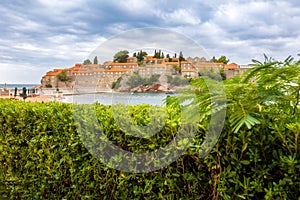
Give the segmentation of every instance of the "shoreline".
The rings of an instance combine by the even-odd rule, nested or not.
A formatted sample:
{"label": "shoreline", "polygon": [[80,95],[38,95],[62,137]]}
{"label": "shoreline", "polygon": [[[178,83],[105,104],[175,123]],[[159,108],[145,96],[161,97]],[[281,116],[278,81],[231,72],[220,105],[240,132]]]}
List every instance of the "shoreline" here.
{"label": "shoreline", "polygon": [[[55,96],[44,95],[40,95],[38,96],[32,97],[28,97],[25,99],[25,102],[60,102],[62,101],[58,98],[53,97]],[[1,99],[9,99],[13,100],[24,101],[24,99],[21,97],[20,96],[12,97],[6,95],[4,96],[0,96]]]}
{"label": "shoreline", "polygon": [[[74,99],[73,98],[77,99],[76,95],[77,96],[85,95],[110,94],[121,95],[120,100],[120,102],[127,101],[129,101],[129,99],[134,98],[134,99],[139,98],[140,94],[146,94],[151,96],[147,96],[151,98],[154,96],[158,96],[154,94],[164,94],[166,97],[171,95],[175,95],[177,94],[176,90],[175,92],[171,91],[167,92],[155,92],[151,91],[143,92],[130,92],[112,91],[82,92],[71,93],[69,92],[65,93],[61,91],[54,94],[47,93],[45,94],[40,94],[36,96],[28,96],[24,101],[22,97],[20,96],[16,96],[16,97],[9,95],[0,95],[0,99],[4,99],[16,100],[24,102],[49,102],[70,103],[74,103]],[[84,96],[82,97],[87,99],[86,100],[86,102],[81,97],[78,97],[81,103],[82,103],[83,100],[85,102],[92,103],[95,101],[91,101],[89,96]],[[102,104],[107,104],[107,96],[104,96],[102,100],[103,100]],[[160,102],[155,104],[155,105],[161,103],[161,101],[158,101]],[[139,102],[140,104],[139,100],[132,100],[135,101]],[[122,96],[122,94],[125,94],[125,97]],[[149,105],[152,102],[148,102]],[[143,97],[141,100],[142,101]],[[125,103],[126,104],[129,102]]]}

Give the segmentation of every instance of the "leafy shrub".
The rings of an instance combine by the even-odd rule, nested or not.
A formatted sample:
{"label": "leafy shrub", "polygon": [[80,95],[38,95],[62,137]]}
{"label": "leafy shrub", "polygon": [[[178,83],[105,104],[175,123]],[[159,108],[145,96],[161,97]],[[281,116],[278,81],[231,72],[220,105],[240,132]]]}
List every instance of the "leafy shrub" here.
{"label": "leafy shrub", "polygon": [[219,69],[219,71],[217,71],[214,69],[204,68],[202,69],[198,72],[199,76],[206,76],[214,80],[221,81],[226,79],[226,75],[223,68]]}
{"label": "leafy shrub", "polygon": [[129,88],[134,88],[139,86],[143,86],[150,85],[158,81],[158,80],[160,76],[159,74],[154,74],[150,76],[152,77],[148,78],[142,78],[139,73],[134,73],[129,77],[129,81],[128,79],[127,84],[131,87]]}
{"label": "leafy shrub", "polygon": [[117,81],[112,83],[112,89],[118,89],[120,87],[120,83],[122,80],[122,76],[118,78]]}
{"label": "leafy shrub", "polygon": [[176,86],[188,85],[189,83],[188,79],[180,77],[181,76],[175,76],[175,77],[168,75],[167,74],[167,79],[169,84]]}
{"label": "leafy shrub", "polygon": [[52,88],[52,85],[50,84],[46,84],[45,87],[48,88]]}

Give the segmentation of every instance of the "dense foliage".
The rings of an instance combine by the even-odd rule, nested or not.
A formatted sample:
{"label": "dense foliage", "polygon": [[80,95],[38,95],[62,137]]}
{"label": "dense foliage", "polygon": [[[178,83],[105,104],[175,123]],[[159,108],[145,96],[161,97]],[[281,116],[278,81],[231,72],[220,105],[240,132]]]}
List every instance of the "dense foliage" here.
{"label": "dense foliage", "polygon": [[141,77],[141,75],[137,73],[133,73],[129,78],[127,82],[127,84],[131,87],[129,88],[134,88],[140,86],[145,86],[153,84],[158,81],[158,80],[160,76],[159,74],[154,74],[150,76],[152,77],[147,78],[147,77],[145,78]]}
{"label": "dense foliage", "polygon": [[219,81],[226,80],[226,74],[223,68],[220,69],[216,71],[217,70],[206,68],[204,68],[200,70],[199,69],[198,73],[200,77],[202,76],[206,76],[210,78],[211,79]]}
{"label": "dense foliage", "polygon": [[121,85],[120,84],[122,80],[122,76],[121,76],[116,80],[118,81],[113,82],[112,85],[112,89],[118,89]]}
{"label": "dense foliage", "polygon": [[[300,61],[294,61],[290,57],[283,62],[277,62],[266,57],[265,62],[253,61],[255,67],[239,77],[224,81],[224,85],[226,93],[226,118],[223,130],[217,144],[207,156],[203,158],[198,157],[202,140],[207,131],[209,120],[212,114],[218,114],[219,110],[224,109],[224,105],[217,105],[215,109],[209,109],[211,98],[218,99],[220,94],[218,89],[210,92],[206,84],[209,83],[217,88],[219,82],[204,77],[191,82],[192,86],[190,93],[199,94],[194,103],[195,107],[201,111],[201,116],[196,136],[189,149],[176,161],[167,167],[153,172],[137,174],[121,172],[110,168],[97,160],[86,150],[76,129],[80,126],[74,122],[72,105],[57,103],[27,103],[0,98],[0,197],[8,196],[13,199],[200,199],[300,199],[300,144],[299,140],[300,128],[299,98],[300,86]],[[164,146],[173,138],[181,124],[179,103],[170,98],[166,110],[166,116],[164,125],[158,135],[145,139],[140,139],[125,133],[116,124],[112,112],[114,107],[94,104],[98,119],[107,136],[114,144],[133,152],[143,152],[152,151]],[[150,116],[146,113],[152,106],[146,105],[129,106],[128,112],[136,124],[149,124]],[[182,100],[190,98],[188,92]]]}
{"label": "dense foliage", "polygon": [[189,85],[189,83],[188,79],[180,77],[181,76],[173,76],[175,77],[168,75],[167,76],[167,80],[170,85],[178,86]]}
{"label": "dense foliage", "polygon": [[129,57],[128,53],[129,55],[129,51],[127,50],[122,50],[118,52],[114,55],[113,60],[114,62],[125,63],[127,62],[127,58]]}
{"label": "dense foliage", "polygon": [[69,76],[68,76],[66,71],[64,70],[59,74],[58,73],[57,77],[60,81],[65,82],[66,82],[71,80]]}

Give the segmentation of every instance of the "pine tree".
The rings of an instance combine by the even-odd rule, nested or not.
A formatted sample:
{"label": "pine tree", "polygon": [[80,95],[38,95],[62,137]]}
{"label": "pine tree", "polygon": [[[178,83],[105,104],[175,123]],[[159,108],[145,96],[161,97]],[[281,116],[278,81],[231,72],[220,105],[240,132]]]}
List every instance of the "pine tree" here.
{"label": "pine tree", "polygon": [[95,56],[94,61],[93,65],[94,64],[98,64],[98,61],[97,56]]}
{"label": "pine tree", "polygon": [[184,59],[183,54],[181,50],[179,56],[179,61],[185,61],[185,57]]}
{"label": "pine tree", "polygon": [[143,59],[143,54],[142,50],[140,50],[138,60],[139,61],[141,62]]}

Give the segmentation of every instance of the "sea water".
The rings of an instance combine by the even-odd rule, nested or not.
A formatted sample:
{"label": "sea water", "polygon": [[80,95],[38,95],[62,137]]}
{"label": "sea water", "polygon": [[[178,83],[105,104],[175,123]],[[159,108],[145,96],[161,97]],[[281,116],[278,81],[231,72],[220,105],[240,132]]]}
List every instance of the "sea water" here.
{"label": "sea water", "polygon": [[[171,94],[159,93],[135,93],[115,92],[110,92],[112,93],[108,93],[86,94],[82,94],[76,95],[64,96],[65,100],[64,101],[66,102],[80,104],[91,104],[97,102],[101,104],[108,105],[116,104],[135,105],[145,104],[156,105],[165,105],[165,99]],[[175,95],[177,94],[173,94],[171,95]]]}
{"label": "sea water", "polygon": [[[27,87],[25,88],[29,89],[35,86],[39,86],[39,84],[23,84],[19,83],[21,84],[6,84],[6,88],[9,89],[13,89],[17,87],[18,89],[22,89],[23,87]],[[0,88],[4,88],[5,86],[5,84],[0,84]]]}

